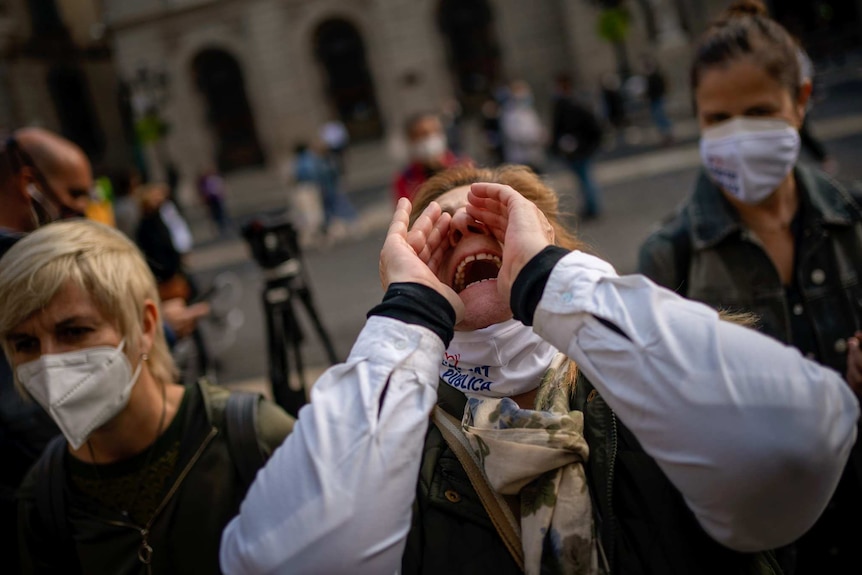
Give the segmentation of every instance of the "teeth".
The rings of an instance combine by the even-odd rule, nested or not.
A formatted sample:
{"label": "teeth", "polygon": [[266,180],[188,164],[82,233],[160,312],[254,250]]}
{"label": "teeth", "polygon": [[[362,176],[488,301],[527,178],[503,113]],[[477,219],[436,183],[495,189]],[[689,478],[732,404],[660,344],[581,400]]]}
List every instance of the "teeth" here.
{"label": "teeth", "polygon": [[[464,270],[467,264],[477,260],[490,260],[496,263],[499,268],[502,262],[500,257],[496,255],[487,253],[478,253],[480,254],[466,256],[458,265],[453,282],[453,287],[457,293],[470,286],[463,286],[464,278]],[[487,281],[492,278],[488,278],[477,282],[470,283],[470,285]]]}

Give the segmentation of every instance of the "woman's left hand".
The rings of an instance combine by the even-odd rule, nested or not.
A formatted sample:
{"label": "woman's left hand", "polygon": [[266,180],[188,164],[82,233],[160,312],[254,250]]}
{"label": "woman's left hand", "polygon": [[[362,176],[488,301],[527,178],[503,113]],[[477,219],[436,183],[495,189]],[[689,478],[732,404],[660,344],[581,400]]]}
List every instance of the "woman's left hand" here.
{"label": "woman's left hand", "polygon": [[509,301],[511,288],[521,269],[536,255],[549,245],[554,243],[555,236],[553,228],[544,214],[533,202],[527,199],[510,186],[493,183],[473,183],[468,194],[467,214],[486,225],[503,247],[502,265],[498,277],[498,289],[505,301]]}

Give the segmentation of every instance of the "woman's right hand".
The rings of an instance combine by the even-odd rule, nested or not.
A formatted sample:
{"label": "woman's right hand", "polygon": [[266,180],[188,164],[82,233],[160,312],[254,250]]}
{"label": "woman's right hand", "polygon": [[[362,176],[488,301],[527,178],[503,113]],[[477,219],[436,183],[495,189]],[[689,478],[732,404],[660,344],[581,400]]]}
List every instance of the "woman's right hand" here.
{"label": "woman's right hand", "polygon": [[408,282],[422,284],[435,290],[448,300],[454,309],[456,316],[456,323],[462,319],[464,310],[463,302],[453,289],[439,280],[436,273],[444,252],[448,245],[448,232],[451,215],[443,212],[437,202],[431,202],[416,221],[412,228],[408,229],[411,204],[407,198],[401,198],[397,205],[380,255],[379,269],[382,285],[385,291],[393,283]]}

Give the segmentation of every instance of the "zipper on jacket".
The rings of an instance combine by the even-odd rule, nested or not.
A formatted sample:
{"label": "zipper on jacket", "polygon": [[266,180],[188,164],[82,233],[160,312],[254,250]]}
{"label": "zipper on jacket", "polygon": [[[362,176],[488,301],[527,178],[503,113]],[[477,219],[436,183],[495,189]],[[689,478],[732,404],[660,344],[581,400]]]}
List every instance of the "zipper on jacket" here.
{"label": "zipper on jacket", "polygon": [[609,535],[607,560],[611,567],[611,572],[614,572],[615,534],[616,527],[615,522],[615,515],[613,509],[613,489],[615,468],[618,446],[618,434],[617,419],[615,413],[609,409],[611,422],[611,447],[608,470],[608,480],[606,488],[607,510],[606,518],[607,528]]}
{"label": "zipper on jacket", "polygon": [[141,543],[138,549],[138,559],[146,568],[148,574],[152,574],[152,559],[153,549],[150,545],[148,539],[152,525],[175,494],[194,465],[202,455],[204,450],[218,433],[217,428],[213,426],[193,456],[186,465],[144,527],[139,526],[131,522],[106,519],[101,522],[117,527],[129,528],[139,532],[141,539]]}

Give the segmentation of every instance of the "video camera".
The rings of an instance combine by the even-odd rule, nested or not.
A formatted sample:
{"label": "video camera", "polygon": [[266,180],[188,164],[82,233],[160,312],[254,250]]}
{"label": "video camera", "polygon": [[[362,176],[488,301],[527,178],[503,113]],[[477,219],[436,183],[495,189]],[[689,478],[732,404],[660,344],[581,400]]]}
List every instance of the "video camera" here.
{"label": "video camera", "polygon": [[297,232],[290,220],[285,216],[261,216],[251,220],[241,228],[242,235],[249,245],[255,260],[262,269],[267,280],[285,279],[299,274],[301,267],[301,250],[299,245]]}

